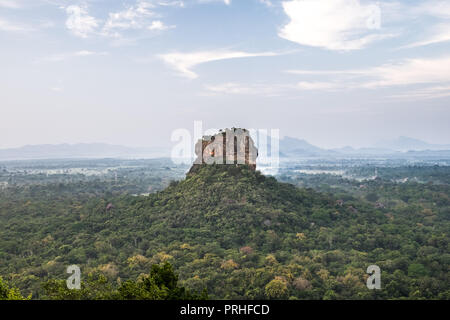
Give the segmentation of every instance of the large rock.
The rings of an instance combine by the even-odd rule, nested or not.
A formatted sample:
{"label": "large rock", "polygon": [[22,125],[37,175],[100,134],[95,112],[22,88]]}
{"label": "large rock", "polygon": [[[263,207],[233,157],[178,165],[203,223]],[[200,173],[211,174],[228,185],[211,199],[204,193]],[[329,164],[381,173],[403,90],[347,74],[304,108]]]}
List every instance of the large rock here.
{"label": "large rock", "polygon": [[258,155],[258,151],[254,144],[254,142],[250,135],[248,130],[240,128],[235,128],[229,129],[227,128],[212,136],[205,136],[196,143],[195,148],[195,152],[197,157],[189,172],[189,173],[193,173],[197,170],[199,166],[216,164],[227,165],[233,165],[237,166],[242,165],[246,165],[256,171],[256,160]]}

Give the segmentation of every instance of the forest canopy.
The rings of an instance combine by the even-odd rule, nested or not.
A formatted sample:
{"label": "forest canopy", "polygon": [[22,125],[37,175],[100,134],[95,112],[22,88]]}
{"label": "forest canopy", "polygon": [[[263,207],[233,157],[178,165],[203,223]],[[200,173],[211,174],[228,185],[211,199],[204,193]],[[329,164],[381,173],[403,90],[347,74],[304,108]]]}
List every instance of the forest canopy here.
{"label": "forest canopy", "polygon": [[[283,183],[242,166],[206,166],[184,179],[172,182],[164,190],[143,196],[97,189],[98,182],[77,182],[24,185],[7,188],[0,193],[0,273],[12,288],[19,288],[23,298],[31,294],[32,299],[163,299],[194,297],[205,297],[204,291],[213,299],[450,299],[449,206],[450,202],[448,185],[411,182],[400,184],[379,178],[362,184],[343,180],[339,190],[320,190],[321,184],[315,189],[294,186],[299,180]],[[74,263],[82,269],[83,288],[78,292],[70,292],[65,288],[66,268]],[[381,268],[382,290],[369,290],[366,286],[366,267],[374,264]],[[161,286],[154,268],[178,274]]]}

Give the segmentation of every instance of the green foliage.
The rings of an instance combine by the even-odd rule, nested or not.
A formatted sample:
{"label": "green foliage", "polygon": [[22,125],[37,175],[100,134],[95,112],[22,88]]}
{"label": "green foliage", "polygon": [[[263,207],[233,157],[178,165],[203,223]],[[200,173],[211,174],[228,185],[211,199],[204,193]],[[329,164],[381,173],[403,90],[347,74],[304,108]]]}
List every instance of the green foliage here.
{"label": "green foliage", "polygon": [[375,192],[372,192],[368,193],[365,197],[365,198],[367,201],[374,202],[378,200],[379,198],[379,197]]}
{"label": "green foliage", "polygon": [[[212,299],[424,299],[448,299],[450,290],[449,264],[450,192],[448,184],[400,183],[379,179],[361,183],[340,178],[336,183],[341,189],[335,189],[324,177],[314,176],[316,188],[330,194],[279,182],[274,178],[267,177],[244,166],[204,166],[195,173],[157,193],[137,197],[84,183],[15,187],[0,193],[0,273],[14,286],[38,299],[193,299],[189,292],[201,292],[205,288]],[[65,267],[75,263],[82,269],[82,289],[73,291],[66,288],[65,279]],[[372,264],[379,265],[382,271],[382,290],[370,291],[365,287],[366,267]],[[378,206],[366,198],[373,191],[384,206]],[[166,262],[174,266],[179,276],[175,276]],[[115,209],[105,210],[110,202]]]}
{"label": "green foliage", "polygon": [[417,278],[425,276],[428,273],[424,265],[423,265],[419,263],[412,263],[408,268],[408,275],[412,277],[416,277]]}
{"label": "green foliage", "polygon": [[10,288],[6,282],[4,281],[2,277],[0,277],[0,300],[29,300],[31,299],[31,295],[27,297],[23,297],[18,289],[14,287]]}
{"label": "green foliage", "polygon": [[175,274],[172,267],[168,262],[161,265],[152,265],[149,274],[143,274],[136,280],[128,280],[116,286],[110,283],[104,275],[100,274],[90,274],[86,280],[81,282],[81,290],[73,289],[68,289],[65,280],[49,280],[43,285],[45,292],[44,298],[55,300],[153,300],[184,300],[207,299],[208,297],[205,290],[202,294],[192,294],[183,287],[178,286],[178,278]]}
{"label": "green foliage", "polygon": [[279,279],[275,279],[271,281],[265,286],[265,292],[267,297],[269,298],[276,299],[280,299],[285,298],[288,292],[288,288],[287,287],[286,282],[283,281]]}

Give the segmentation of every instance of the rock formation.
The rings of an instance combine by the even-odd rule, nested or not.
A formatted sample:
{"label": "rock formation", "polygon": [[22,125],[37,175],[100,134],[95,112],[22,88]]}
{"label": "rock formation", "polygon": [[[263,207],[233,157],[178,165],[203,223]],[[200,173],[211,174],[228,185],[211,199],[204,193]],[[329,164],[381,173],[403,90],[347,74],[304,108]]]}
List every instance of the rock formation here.
{"label": "rock formation", "polygon": [[205,136],[196,143],[195,148],[195,152],[197,157],[189,172],[190,173],[194,173],[199,166],[215,164],[232,165],[247,165],[254,170],[256,170],[256,159],[258,155],[258,151],[254,144],[253,140],[250,135],[248,130],[239,128],[234,128],[230,129],[221,130],[216,135],[210,136]]}

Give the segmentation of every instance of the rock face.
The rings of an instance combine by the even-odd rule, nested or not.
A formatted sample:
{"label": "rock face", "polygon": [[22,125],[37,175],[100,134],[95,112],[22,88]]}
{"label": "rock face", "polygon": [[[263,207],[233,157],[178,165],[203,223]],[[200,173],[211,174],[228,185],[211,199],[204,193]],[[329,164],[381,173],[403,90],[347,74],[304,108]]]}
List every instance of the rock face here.
{"label": "rock face", "polygon": [[253,140],[250,135],[248,130],[240,128],[232,128],[230,129],[221,130],[216,135],[210,136],[205,136],[196,143],[195,148],[195,152],[197,157],[189,172],[189,173],[193,173],[197,170],[199,166],[215,164],[232,165],[247,165],[254,170],[256,170],[256,159],[258,155],[258,151],[254,144]]}

